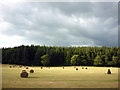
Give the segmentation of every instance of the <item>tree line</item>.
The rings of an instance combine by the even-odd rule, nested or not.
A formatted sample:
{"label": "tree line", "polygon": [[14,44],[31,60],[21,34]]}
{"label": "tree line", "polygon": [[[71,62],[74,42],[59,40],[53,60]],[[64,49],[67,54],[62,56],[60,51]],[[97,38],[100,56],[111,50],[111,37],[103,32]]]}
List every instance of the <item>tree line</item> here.
{"label": "tree line", "polygon": [[48,46],[33,46],[35,45],[27,46],[22,45],[17,47],[11,48],[2,48],[2,63],[5,64],[15,64],[22,65],[39,66],[63,66],[67,65],[90,66],[119,66],[120,60],[120,48],[116,47],[58,47],[52,46],[54,47]]}

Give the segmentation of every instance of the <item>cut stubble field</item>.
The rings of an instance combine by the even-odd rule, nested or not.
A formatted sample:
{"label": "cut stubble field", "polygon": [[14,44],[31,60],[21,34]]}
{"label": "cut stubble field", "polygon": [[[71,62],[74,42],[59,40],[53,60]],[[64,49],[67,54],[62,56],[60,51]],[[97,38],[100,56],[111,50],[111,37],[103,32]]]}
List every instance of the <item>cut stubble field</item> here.
{"label": "cut stubble field", "polygon": [[[44,66],[42,70],[40,67],[29,67],[29,69],[27,69],[24,67],[20,68],[20,67],[9,68],[10,65],[3,64],[2,67],[2,88],[118,88],[118,68],[112,67],[86,67],[89,69],[83,69],[79,66],[77,66],[78,70],[75,69],[74,66],[72,66],[64,67],[64,70],[63,67],[51,67],[50,68],[50,69],[45,67]],[[21,74],[22,70],[26,70],[29,74],[28,78],[21,78],[20,76],[20,72]],[[105,74],[105,71],[108,69],[110,69],[112,73],[113,74]],[[34,73],[29,73],[30,69],[33,69],[34,71]]]}

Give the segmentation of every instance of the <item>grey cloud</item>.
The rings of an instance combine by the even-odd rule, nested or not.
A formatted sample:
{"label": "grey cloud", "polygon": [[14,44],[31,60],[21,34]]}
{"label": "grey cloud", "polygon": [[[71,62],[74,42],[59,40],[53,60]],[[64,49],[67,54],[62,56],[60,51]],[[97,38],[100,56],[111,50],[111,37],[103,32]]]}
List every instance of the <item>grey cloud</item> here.
{"label": "grey cloud", "polygon": [[[114,8],[115,3],[95,3],[91,2],[87,3],[77,3],[67,2],[65,3],[21,3],[14,7],[15,8],[10,8],[6,6],[0,6],[2,7],[1,12],[4,17],[2,17],[4,20],[12,25],[8,30],[2,32],[3,34],[11,36],[16,35],[24,37],[26,41],[31,41],[35,44],[44,44],[54,46],[52,45],[58,46],[62,46],[81,45],[89,45],[108,46],[117,46],[117,12],[116,8]],[[84,23],[83,24],[82,21],[78,21],[78,17],[79,18],[84,19]],[[77,21],[73,21],[75,20],[73,19],[74,17]],[[88,25],[84,25],[85,22]]]}

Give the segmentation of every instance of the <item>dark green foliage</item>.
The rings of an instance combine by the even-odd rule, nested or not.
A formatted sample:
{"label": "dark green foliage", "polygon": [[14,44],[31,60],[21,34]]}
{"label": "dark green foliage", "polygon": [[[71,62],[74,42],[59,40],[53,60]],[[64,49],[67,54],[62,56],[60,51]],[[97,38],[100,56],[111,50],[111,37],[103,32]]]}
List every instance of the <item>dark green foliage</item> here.
{"label": "dark green foliage", "polygon": [[67,51],[66,58],[66,65],[70,65],[71,61],[71,56],[69,55],[71,55],[70,51]]}
{"label": "dark green foliage", "polygon": [[94,65],[97,66],[102,66],[103,64],[103,62],[100,56],[98,54],[94,60]]}
{"label": "dark green foliage", "polygon": [[49,56],[47,53],[46,55],[44,55],[40,58],[42,58],[41,64],[42,63],[44,66],[49,65],[49,59],[50,61]]}
{"label": "dark green foliage", "polygon": [[108,66],[119,66],[119,61],[117,56],[112,56],[112,60],[108,62]]}
{"label": "dark green foliage", "polygon": [[108,64],[108,66],[114,66],[114,62],[113,61],[109,61]]}
{"label": "dark green foliage", "polygon": [[79,65],[80,63],[79,64],[80,60],[80,59],[79,55],[75,55],[73,56],[72,56],[71,60],[71,64],[74,65]]}
{"label": "dark green foliage", "polygon": [[[119,66],[120,62],[120,48],[114,47],[57,47],[39,46],[30,45],[32,46],[26,46],[22,45],[22,46],[11,48],[3,48],[2,51],[2,63],[5,64],[13,64],[28,65],[33,66],[31,65],[38,66],[44,65],[49,66],[53,66],[70,65],[74,65],[91,66]],[[45,65],[43,61],[43,60],[45,60]]]}

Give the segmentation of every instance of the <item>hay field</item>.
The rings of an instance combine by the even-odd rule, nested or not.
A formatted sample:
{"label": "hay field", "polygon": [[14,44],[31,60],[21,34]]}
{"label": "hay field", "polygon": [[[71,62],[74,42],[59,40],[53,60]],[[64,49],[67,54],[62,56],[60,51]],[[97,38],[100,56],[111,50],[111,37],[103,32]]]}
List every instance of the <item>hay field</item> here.
{"label": "hay field", "polygon": [[[64,70],[63,67],[55,67],[45,68],[41,69],[40,67],[29,67],[29,69],[25,69],[26,68],[24,67],[20,68],[20,67],[9,68],[9,65],[3,64],[2,67],[2,88],[118,88],[118,68],[110,67],[88,67],[88,69],[81,69],[81,67],[76,67],[79,69],[77,72],[73,66],[68,67],[64,67]],[[28,78],[21,78],[20,75],[21,71],[24,70],[24,68],[29,74],[29,76]],[[105,71],[110,68],[112,73],[111,75],[105,74]],[[31,69],[35,70],[34,71],[34,73],[29,73],[30,70]]]}

